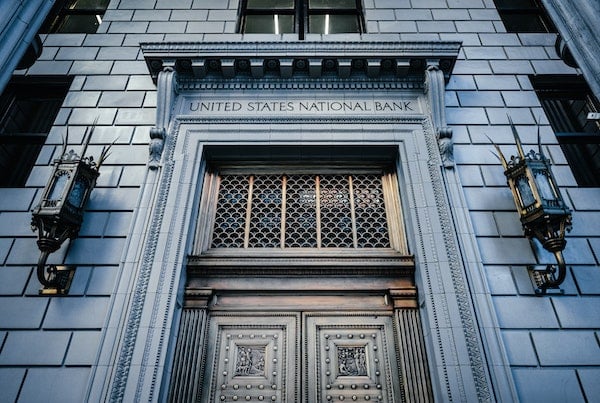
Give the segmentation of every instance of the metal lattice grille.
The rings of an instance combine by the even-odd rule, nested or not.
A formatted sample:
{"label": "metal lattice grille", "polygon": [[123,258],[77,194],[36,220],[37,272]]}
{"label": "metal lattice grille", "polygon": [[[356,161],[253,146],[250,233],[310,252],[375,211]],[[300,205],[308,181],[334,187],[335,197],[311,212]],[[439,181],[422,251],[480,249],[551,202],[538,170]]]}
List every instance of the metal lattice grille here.
{"label": "metal lattice grille", "polygon": [[280,175],[221,175],[211,244],[211,248],[390,248],[390,243],[383,185],[381,175],[370,174]]}

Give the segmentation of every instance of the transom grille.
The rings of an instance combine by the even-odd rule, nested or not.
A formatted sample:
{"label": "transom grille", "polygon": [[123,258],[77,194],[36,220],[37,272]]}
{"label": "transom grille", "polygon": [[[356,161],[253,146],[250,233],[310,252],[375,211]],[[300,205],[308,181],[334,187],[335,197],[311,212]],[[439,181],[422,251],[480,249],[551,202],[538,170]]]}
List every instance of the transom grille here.
{"label": "transom grille", "polygon": [[225,174],[220,176],[220,181],[211,244],[211,248],[391,248],[382,179],[381,174],[304,174],[278,175],[274,174],[254,175]]}

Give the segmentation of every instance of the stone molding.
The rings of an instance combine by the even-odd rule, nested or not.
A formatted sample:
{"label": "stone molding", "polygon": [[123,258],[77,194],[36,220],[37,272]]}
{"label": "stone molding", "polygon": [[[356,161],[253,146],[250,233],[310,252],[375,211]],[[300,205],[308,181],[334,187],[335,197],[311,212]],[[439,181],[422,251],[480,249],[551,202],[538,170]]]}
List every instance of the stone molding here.
{"label": "stone molding", "polygon": [[355,80],[356,76],[374,79],[384,77],[404,77],[412,75],[421,75],[427,66],[433,63],[438,65],[446,80],[449,79],[461,46],[460,42],[366,42],[177,42],[141,43],[142,51],[151,75],[155,83],[164,66],[173,66],[179,75],[202,79],[209,77],[232,79],[239,77],[258,79],[267,76],[279,77],[287,79],[297,76],[313,78],[332,76],[338,79],[350,79]]}

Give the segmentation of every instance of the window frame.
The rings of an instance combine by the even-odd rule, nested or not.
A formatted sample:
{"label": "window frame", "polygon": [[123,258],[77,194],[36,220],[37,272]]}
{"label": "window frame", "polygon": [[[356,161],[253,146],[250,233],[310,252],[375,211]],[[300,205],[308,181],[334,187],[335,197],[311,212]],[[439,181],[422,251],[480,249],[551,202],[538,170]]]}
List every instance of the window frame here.
{"label": "window frame", "polygon": [[68,18],[84,16],[104,16],[110,2],[110,0],[106,0],[106,6],[79,8],[69,8],[70,5],[77,0],[57,0],[43,23],[39,33],[49,34],[60,33],[96,33],[102,21],[98,21],[98,25],[94,29],[71,31],[65,31],[61,30]]}
{"label": "window frame", "polygon": [[[499,5],[499,0],[494,0],[495,6],[508,33],[520,33],[524,32],[535,33],[556,33],[557,29],[547,13],[543,5],[540,0],[530,0],[533,2],[533,6],[526,5],[518,7],[512,6],[507,6]],[[523,16],[536,17],[543,27],[543,29],[530,29],[513,19],[514,16]]]}
{"label": "window frame", "polygon": [[[408,255],[408,251],[397,174],[389,165],[355,166],[349,164],[321,167],[316,163],[308,162],[304,166],[274,164],[213,166],[206,169],[203,180],[203,189],[199,206],[199,216],[194,244],[193,255],[198,256],[204,255],[241,256],[279,256],[316,253],[320,255],[337,254],[342,250],[349,255],[367,255],[385,252]],[[234,173],[251,174],[283,174],[284,172],[290,174],[309,174],[313,175],[381,173],[385,213],[390,247],[380,248],[358,247],[273,247],[215,248],[211,247],[219,190],[220,180],[219,175],[223,173],[228,174]]]}
{"label": "window frame", "polygon": [[[584,187],[600,187],[600,121],[586,121],[583,125],[582,121],[588,117],[582,117],[582,113],[586,115],[590,112],[600,112],[600,102],[595,97],[582,76],[570,75],[531,75],[530,80],[532,85],[563,151],[573,174],[579,186]],[[580,110],[577,114],[570,106],[564,103],[578,102],[581,104],[576,107]]]}
{"label": "window frame", "polygon": [[[309,30],[311,16],[320,15],[349,15],[356,16],[358,27],[357,33],[362,33],[366,32],[366,26],[362,4],[362,0],[354,0],[356,7],[343,9],[337,8],[322,8],[310,7],[310,0],[293,0],[293,8],[274,8],[268,9],[264,8],[248,8],[248,0],[242,0],[240,3],[240,16],[238,24],[238,32],[245,34],[246,20],[246,15],[292,15],[294,18],[294,31],[291,33],[297,33],[302,41],[307,34],[314,33]],[[264,33],[269,34],[269,32]]]}
{"label": "window frame", "polygon": [[[0,183],[0,187],[24,187],[27,180],[55,120],[58,115],[73,80],[73,76],[14,76],[0,96],[0,158],[7,158],[7,161],[0,161],[0,165],[5,173]],[[31,119],[27,122],[37,122],[38,131],[32,132],[15,123],[16,130],[6,130],[9,120],[14,121],[11,115],[18,112],[15,108],[20,108],[18,103],[22,100],[31,103],[36,103],[43,106],[42,110],[44,119]],[[3,168],[5,164],[12,167],[7,170]],[[44,126],[44,130],[39,130],[40,126]],[[41,112],[37,109],[36,114]],[[47,101],[52,99],[52,103]]]}

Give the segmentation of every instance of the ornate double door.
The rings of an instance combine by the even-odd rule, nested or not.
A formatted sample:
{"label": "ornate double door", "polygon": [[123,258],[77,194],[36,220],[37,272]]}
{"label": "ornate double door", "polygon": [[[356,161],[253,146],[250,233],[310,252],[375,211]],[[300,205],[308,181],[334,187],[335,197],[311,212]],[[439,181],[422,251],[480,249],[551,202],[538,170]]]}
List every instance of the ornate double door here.
{"label": "ornate double door", "polygon": [[400,402],[399,377],[391,316],[373,315],[339,315],[297,312],[283,312],[275,314],[250,315],[240,314],[213,315],[210,319],[207,363],[203,385],[203,401],[211,402],[232,401],[320,402],[349,400],[353,401]]}
{"label": "ornate double door", "polygon": [[[354,297],[329,295],[281,296],[253,296],[223,295],[213,299],[206,310],[184,309],[171,391],[171,401],[232,402],[339,402],[344,401],[377,402],[428,401],[430,391],[417,309],[395,309],[386,295],[363,295]],[[180,350],[183,344],[188,352]]]}

